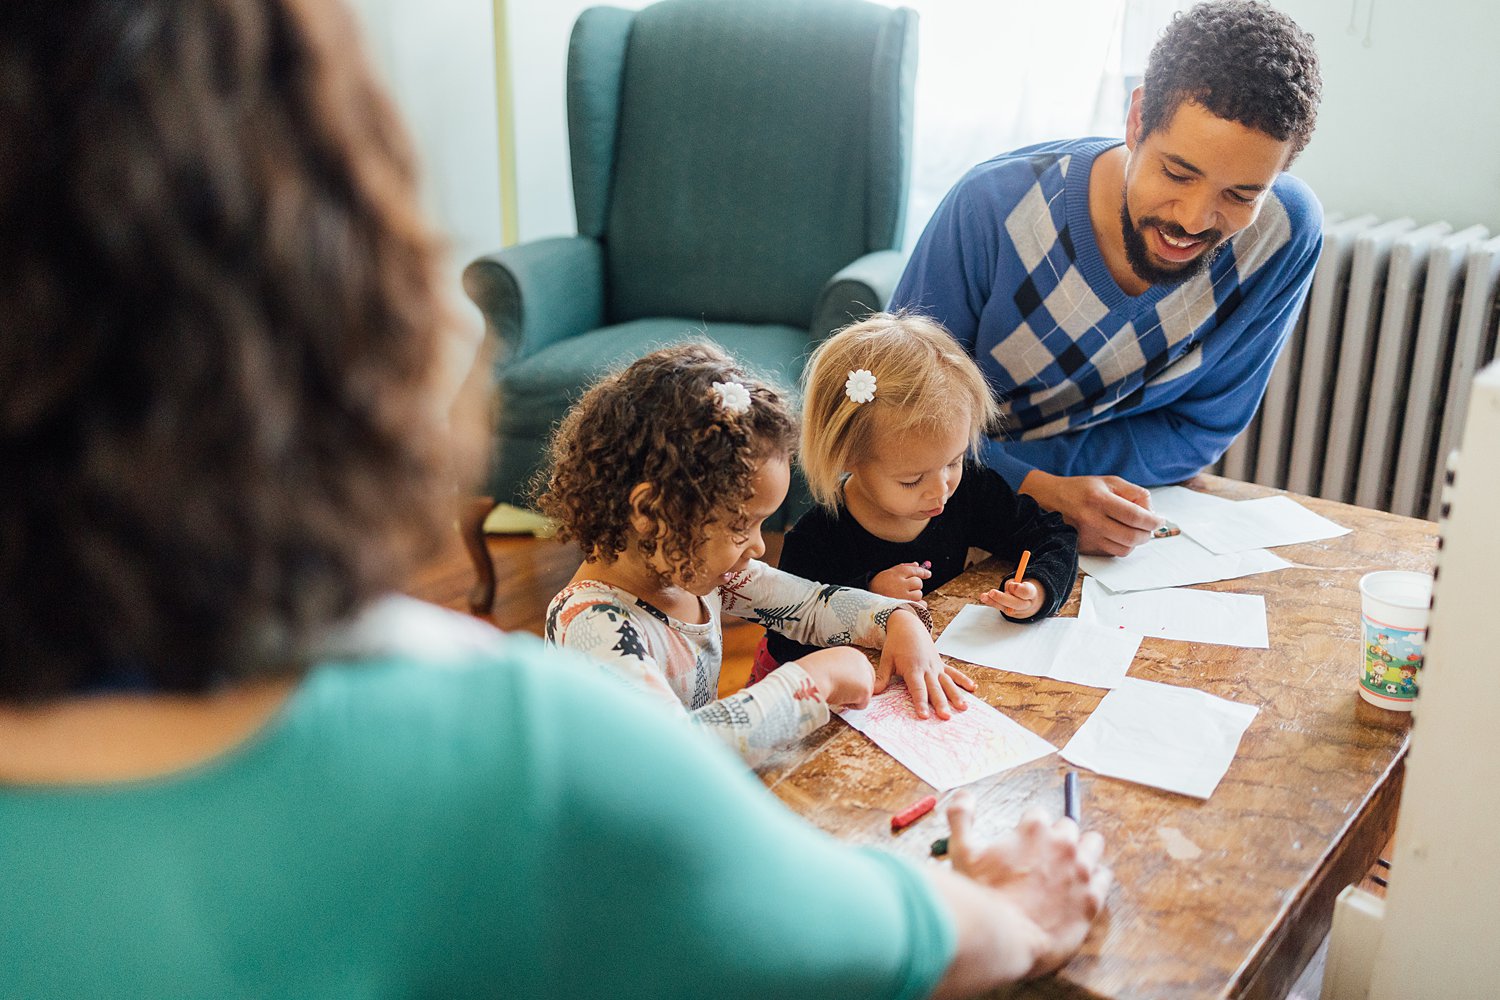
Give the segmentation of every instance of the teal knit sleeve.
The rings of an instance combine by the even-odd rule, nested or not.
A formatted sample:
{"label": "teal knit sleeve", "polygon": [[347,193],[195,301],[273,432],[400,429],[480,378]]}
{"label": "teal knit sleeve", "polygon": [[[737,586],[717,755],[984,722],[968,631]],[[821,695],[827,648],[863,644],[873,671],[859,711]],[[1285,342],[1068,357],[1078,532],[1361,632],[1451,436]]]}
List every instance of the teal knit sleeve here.
{"label": "teal knit sleeve", "polygon": [[588,668],[560,670],[555,660],[564,653],[528,646],[514,674],[528,738],[512,752],[529,779],[523,802],[512,803],[510,823],[525,827],[527,839],[546,847],[531,854],[522,897],[513,900],[543,926],[527,936],[537,950],[515,968],[530,968],[536,983],[515,983],[553,996],[602,995],[670,1000],[679,997],[752,998],[923,997],[931,991],[952,959],[957,939],[950,917],[918,870],[890,856],[846,846],[796,817],[721,747],[598,679]]}

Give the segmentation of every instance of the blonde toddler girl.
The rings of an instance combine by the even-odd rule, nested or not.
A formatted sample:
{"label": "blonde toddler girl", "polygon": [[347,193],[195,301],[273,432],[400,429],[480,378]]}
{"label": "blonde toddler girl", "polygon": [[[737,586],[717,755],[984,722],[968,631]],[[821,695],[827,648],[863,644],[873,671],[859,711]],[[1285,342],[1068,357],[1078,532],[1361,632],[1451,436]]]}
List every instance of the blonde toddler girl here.
{"label": "blonde toddler girl", "polygon": [[[839,331],[817,348],[804,374],[805,398],[800,459],[818,507],[804,515],[786,536],[779,566],[795,575],[816,568],[822,579],[914,602],[964,571],[971,548],[1014,561],[1030,550],[1025,579],[987,592],[979,599],[1014,621],[1033,621],[1055,614],[1070,594],[1077,571],[1077,533],[1060,515],[1042,510],[1032,498],[1016,494],[998,474],[973,459],[982,435],[996,424],[998,410],[980,371],[940,324],[921,315],[881,313]],[[761,678],[802,651],[791,637],[769,635],[751,677]]]}

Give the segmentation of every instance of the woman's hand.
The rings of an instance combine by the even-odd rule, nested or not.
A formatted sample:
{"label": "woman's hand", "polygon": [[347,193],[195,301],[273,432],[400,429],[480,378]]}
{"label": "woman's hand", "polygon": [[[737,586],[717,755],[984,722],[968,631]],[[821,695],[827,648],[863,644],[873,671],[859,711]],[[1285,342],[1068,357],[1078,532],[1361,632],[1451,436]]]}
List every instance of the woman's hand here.
{"label": "woman's hand", "polygon": [[1027,811],[1018,826],[990,842],[981,842],[972,831],[973,799],[967,792],[956,793],[947,809],[951,829],[948,854],[955,870],[994,890],[1014,911],[1019,925],[1012,931],[1031,944],[1031,965],[1023,977],[1043,975],[1060,967],[1081,945],[1112,884],[1112,872],[1102,859],[1104,840],[1097,832],[1080,834],[1077,824],[1065,818],[1049,822],[1040,807]]}
{"label": "woman's hand", "polygon": [[961,691],[975,691],[976,683],[961,671],[946,664],[937,652],[925,625],[911,608],[899,608],[887,618],[885,642],[875,680],[874,692],[879,693],[887,687],[893,675],[899,676],[905,683],[911,696],[916,717],[926,719],[930,711],[940,719],[950,719],[952,710],[964,710],[968,707]]}

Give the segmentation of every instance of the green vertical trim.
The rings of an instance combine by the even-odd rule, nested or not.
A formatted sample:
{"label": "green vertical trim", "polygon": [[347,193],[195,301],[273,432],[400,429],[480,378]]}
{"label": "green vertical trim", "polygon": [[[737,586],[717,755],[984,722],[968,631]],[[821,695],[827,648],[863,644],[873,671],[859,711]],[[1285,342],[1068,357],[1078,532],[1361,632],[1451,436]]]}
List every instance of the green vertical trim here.
{"label": "green vertical trim", "polygon": [[502,246],[511,246],[518,242],[518,199],[515,143],[514,98],[511,78],[507,32],[506,0],[493,0],[498,134],[499,185]]}

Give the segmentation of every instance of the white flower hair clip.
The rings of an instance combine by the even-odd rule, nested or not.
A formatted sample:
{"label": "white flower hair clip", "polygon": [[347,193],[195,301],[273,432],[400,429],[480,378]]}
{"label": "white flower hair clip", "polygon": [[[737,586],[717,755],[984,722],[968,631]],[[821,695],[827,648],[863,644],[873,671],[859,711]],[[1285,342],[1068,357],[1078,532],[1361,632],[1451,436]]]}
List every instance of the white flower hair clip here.
{"label": "white flower hair clip", "polygon": [[732,415],[738,415],[747,411],[750,407],[752,398],[748,390],[743,384],[736,382],[716,382],[712,382],[712,389],[716,396],[720,408]]}
{"label": "white flower hair clip", "polygon": [[850,371],[844,387],[846,395],[850,400],[858,404],[870,403],[875,397],[877,382],[873,373],[865,369],[859,369]]}

